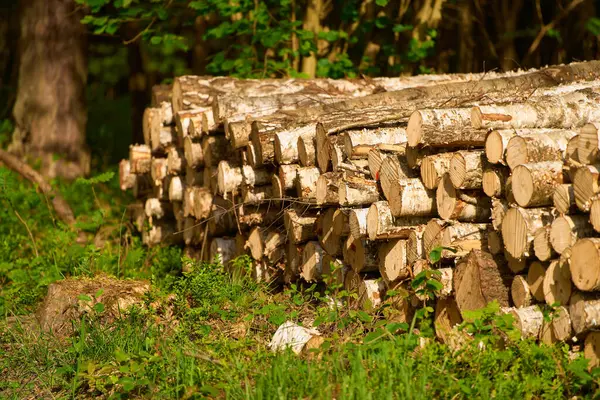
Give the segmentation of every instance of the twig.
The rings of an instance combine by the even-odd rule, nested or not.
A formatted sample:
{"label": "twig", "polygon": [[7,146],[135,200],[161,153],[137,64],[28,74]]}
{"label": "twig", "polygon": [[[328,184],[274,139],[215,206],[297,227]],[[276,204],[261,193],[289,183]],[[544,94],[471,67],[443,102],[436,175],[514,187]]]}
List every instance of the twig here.
{"label": "twig", "polygon": [[13,210],[15,214],[20,221],[24,226],[28,233],[32,242],[34,250],[36,257],[39,257],[39,253],[37,247],[35,239],[31,231],[28,226],[28,225],[15,208],[13,206]]}

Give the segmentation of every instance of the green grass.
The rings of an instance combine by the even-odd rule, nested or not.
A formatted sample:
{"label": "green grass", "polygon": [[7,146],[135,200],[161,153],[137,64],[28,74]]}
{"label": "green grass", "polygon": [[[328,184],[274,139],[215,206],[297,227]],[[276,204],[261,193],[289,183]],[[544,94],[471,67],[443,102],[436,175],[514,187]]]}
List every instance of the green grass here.
{"label": "green grass", "polygon": [[[431,339],[431,315],[424,311],[415,322],[419,335],[404,324],[391,324],[379,313],[367,313],[344,306],[331,310],[322,299],[325,293],[321,287],[291,287],[281,292],[245,279],[228,277],[219,264],[200,264],[182,258],[180,248],[145,249],[122,216],[130,198],[120,193],[113,179],[103,183],[56,184],[74,208],[81,227],[90,233],[90,245],[76,245],[75,234],[55,220],[43,196],[8,172],[0,168],[0,390],[0,398],[182,398],[279,399],[420,399],[439,398],[556,399],[576,396],[594,398],[598,389],[598,371],[588,371],[585,359],[570,357],[566,344],[550,347],[523,340],[511,340],[496,346],[503,332],[494,329],[480,337],[487,345],[483,351],[474,343],[457,352]],[[110,325],[101,325],[92,315],[74,322],[75,334],[62,340],[36,330],[32,315],[50,283],[70,276],[92,276],[103,272],[122,278],[149,279],[153,288],[142,306]],[[298,357],[290,352],[274,354],[266,346],[278,326],[289,319],[307,324],[314,322],[326,337],[320,349]],[[182,264],[188,263],[193,271],[181,274]],[[494,324],[493,316],[487,316],[483,323]],[[337,296],[343,299],[352,295],[340,291]]]}

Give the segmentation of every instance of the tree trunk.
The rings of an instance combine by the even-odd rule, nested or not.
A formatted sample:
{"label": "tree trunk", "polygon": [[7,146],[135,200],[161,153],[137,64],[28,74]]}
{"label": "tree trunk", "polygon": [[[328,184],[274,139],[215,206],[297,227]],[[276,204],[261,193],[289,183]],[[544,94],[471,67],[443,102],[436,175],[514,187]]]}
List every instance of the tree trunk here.
{"label": "tree trunk", "polygon": [[21,5],[20,68],[16,102],[13,110],[16,126],[10,150],[33,160],[41,159],[43,174],[49,177],[61,177],[72,179],[88,174],[90,167],[90,156],[85,141],[87,114],[85,99],[85,89],[87,78],[87,71],[85,45],[85,27],[79,22],[82,16],[73,0],[26,0]]}

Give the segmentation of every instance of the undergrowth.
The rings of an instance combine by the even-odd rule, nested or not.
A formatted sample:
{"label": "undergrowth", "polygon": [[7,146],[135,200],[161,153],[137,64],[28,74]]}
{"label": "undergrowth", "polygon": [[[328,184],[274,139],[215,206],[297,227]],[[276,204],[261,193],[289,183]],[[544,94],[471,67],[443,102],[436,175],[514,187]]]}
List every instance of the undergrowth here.
{"label": "undergrowth", "polygon": [[[179,247],[144,248],[125,217],[125,205],[133,200],[120,192],[111,173],[68,185],[54,182],[75,210],[79,226],[89,234],[87,245],[76,244],[76,234],[57,220],[43,195],[5,169],[0,169],[0,313],[0,398],[170,398],[333,399],[518,398],[595,398],[599,371],[589,371],[585,359],[572,356],[567,345],[546,346],[520,339],[509,321],[499,315],[497,305],[491,304],[462,325],[475,338],[458,351],[436,342],[432,327],[433,310],[429,305],[439,287],[434,269],[415,276],[412,289],[426,299],[410,324],[394,322],[385,308],[367,312],[355,308],[356,293],[347,292],[339,285],[292,285],[283,291],[250,281],[244,274],[230,277],[219,263],[199,263],[183,257]],[[91,314],[75,322],[73,335],[60,340],[35,328],[32,315],[50,283],[71,276],[93,276],[103,272],[121,278],[149,279],[153,287],[142,305],[108,326]],[[298,357],[290,351],[273,354],[267,344],[278,326],[289,320],[321,330],[325,340],[320,347]],[[237,270],[249,269],[248,257],[237,258]]]}

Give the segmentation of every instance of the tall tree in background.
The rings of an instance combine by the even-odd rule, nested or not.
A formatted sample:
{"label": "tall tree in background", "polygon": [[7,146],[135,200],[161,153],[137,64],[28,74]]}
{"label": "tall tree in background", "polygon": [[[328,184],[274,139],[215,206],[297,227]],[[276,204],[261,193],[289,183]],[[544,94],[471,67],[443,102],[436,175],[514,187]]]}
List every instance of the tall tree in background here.
{"label": "tall tree in background", "polygon": [[20,17],[20,36],[19,41],[20,59],[17,96],[13,111],[15,126],[12,143],[9,150],[32,161],[37,160],[41,161],[41,172],[48,177],[58,176],[70,179],[87,174],[90,166],[90,156],[85,144],[85,132],[87,117],[85,98],[85,89],[87,77],[85,42],[85,28],[80,22],[82,15],[78,12],[74,0],[23,0],[21,4]]}

